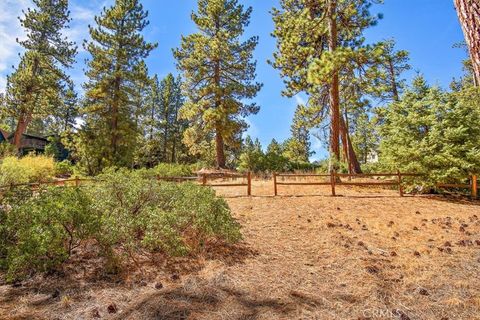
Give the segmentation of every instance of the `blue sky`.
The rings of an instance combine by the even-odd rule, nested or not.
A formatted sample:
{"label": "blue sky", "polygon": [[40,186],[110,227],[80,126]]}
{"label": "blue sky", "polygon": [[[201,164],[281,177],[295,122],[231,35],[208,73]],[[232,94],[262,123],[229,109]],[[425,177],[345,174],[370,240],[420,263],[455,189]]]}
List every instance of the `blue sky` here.
{"label": "blue sky", "polygon": [[[430,83],[446,87],[453,77],[459,77],[463,71],[461,62],[465,57],[465,52],[461,49],[452,48],[454,44],[464,41],[452,0],[385,0],[385,4],[373,6],[372,11],[383,13],[384,17],[377,25],[366,32],[367,42],[373,42],[393,37],[397,42],[398,49],[410,51],[412,71],[405,75],[408,80],[418,71],[424,74]],[[296,105],[304,100],[301,95],[290,99],[280,96],[283,85],[277,71],[265,62],[271,58],[275,47],[275,40],[270,35],[273,28],[270,12],[271,8],[278,5],[278,0],[240,0],[244,5],[253,7],[251,23],[246,32],[246,36],[258,35],[260,39],[256,52],[258,81],[263,83],[264,87],[255,100],[261,107],[261,111],[247,120],[251,126],[248,132],[254,138],[258,137],[264,146],[273,138],[281,141],[289,137],[289,128]],[[150,14],[150,24],[145,31],[145,35],[148,40],[158,42],[159,46],[148,59],[149,72],[163,76],[170,72],[176,72],[171,49],[180,45],[180,35],[194,32],[195,28],[190,19],[190,13],[196,8],[196,0],[146,0],[141,1]],[[11,66],[18,64],[18,54],[21,50],[14,40],[25,36],[16,17],[22,15],[21,11],[32,5],[30,0],[0,0],[0,78],[0,92],[4,90],[6,75],[11,72]],[[67,31],[67,35],[80,44],[88,35],[87,25],[93,23],[93,17],[100,12],[102,7],[112,4],[114,0],[69,0],[73,19],[71,29]],[[83,79],[83,62],[88,56],[79,45],[80,52],[77,58],[77,64],[71,74],[79,89]],[[314,139],[311,143],[318,159],[326,154],[321,142]]]}

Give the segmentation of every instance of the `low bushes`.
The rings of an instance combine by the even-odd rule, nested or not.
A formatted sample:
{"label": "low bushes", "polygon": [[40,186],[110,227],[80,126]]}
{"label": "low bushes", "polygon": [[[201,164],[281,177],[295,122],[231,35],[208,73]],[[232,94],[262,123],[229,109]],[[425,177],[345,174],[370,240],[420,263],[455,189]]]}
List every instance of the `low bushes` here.
{"label": "low bushes", "polygon": [[115,271],[127,261],[133,262],[139,253],[164,253],[170,255],[182,255],[200,250],[204,244],[213,239],[234,242],[240,239],[239,224],[232,218],[229,207],[224,200],[216,197],[213,190],[192,184],[176,184],[156,181],[145,177],[145,171],[111,170],[98,177],[99,181],[94,184],[83,187],[59,187],[47,188],[36,194],[26,191],[17,192],[13,195],[6,195],[0,204],[0,264],[7,272],[8,280],[14,280],[36,271],[45,271],[58,267],[71,256],[72,249],[87,240],[94,240],[99,248],[98,252],[106,258],[108,271]]}
{"label": "low bushes", "polygon": [[154,167],[151,171],[156,175],[162,177],[177,177],[190,176],[195,175],[196,171],[200,169],[197,164],[181,164],[165,163],[161,163]]}
{"label": "low bushes", "polygon": [[35,271],[45,271],[56,267],[68,258],[73,250],[83,240],[98,233],[99,227],[99,218],[89,210],[91,203],[90,199],[81,188],[59,188],[43,189],[37,197],[29,189],[18,190],[13,194],[7,195],[2,201],[0,212],[0,264],[7,272],[7,280],[14,280]]}
{"label": "low bushes", "polygon": [[12,184],[16,184],[46,181],[52,179],[55,174],[55,166],[53,158],[45,156],[30,155],[20,158],[9,156],[0,160],[0,186]]}
{"label": "low bushes", "polygon": [[55,162],[55,176],[58,177],[69,177],[74,174],[75,168],[69,160],[64,160],[60,162]]}

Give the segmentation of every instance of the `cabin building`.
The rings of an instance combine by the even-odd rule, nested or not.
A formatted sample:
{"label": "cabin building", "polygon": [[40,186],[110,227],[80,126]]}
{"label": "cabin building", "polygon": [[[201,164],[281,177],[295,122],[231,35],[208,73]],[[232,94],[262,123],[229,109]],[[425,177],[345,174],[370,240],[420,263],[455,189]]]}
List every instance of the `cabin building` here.
{"label": "cabin building", "polygon": [[[24,133],[21,140],[20,154],[23,155],[27,154],[31,152],[38,153],[43,153],[47,144],[48,144],[48,139],[45,137]],[[8,133],[7,131],[0,129],[0,143],[9,142],[7,143],[12,143],[14,134],[12,133]]]}

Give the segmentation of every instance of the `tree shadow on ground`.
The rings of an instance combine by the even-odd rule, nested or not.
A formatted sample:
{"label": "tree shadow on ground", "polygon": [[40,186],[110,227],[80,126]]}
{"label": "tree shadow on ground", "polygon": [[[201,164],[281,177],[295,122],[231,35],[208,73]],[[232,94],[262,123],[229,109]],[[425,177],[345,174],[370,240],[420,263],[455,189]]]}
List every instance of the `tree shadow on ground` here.
{"label": "tree shadow on ground", "polygon": [[257,319],[261,313],[267,312],[278,316],[286,316],[295,309],[291,302],[284,302],[277,299],[262,297],[253,297],[248,295],[248,293],[225,286],[212,284],[201,280],[194,288],[185,286],[171,290],[155,293],[142,299],[136,303],[132,304],[129,308],[118,315],[116,319],[150,319],[173,320],[196,319],[199,317],[208,318],[210,314],[234,320],[238,320]]}
{"label": "tree shadow on ground", "polygon": [[440,194],[436,195],[425,195],[421,197],[431,200],[456,204],[467,205],[476,206],[480,206],[480,199],[472,199],[471,197],[463,195],[449,194]]}
{"label": "tree shadow on ground", "polygon": [[[76,301],[88,301],[92,292],[96,292],[105,288],[117,288],[124,291],[134,287],[145,286],[149,284],[153,286],[159,277],[175,285],[180,285],[180,277],[194,275],[204,268],[206,261],[221,261],[223,265],[228,266],[244,263],[245,260],[258,254],[243,242],[233,245],[219,242],[207,245],[202,252],[191,256],[176,258],[157,257],[154,261],[150,260],[143,263],[140,269],[136,269],[130,264],[130,269],[124,269],[120,274],[109,274],[105,272],[105,262],[103,258],[94,258],[92,252],[80,252],[76,254],[59,270],[46,274],[38,274],[21,282],[8,285],[0,282],[0,319],[2,319],[2,309],[6,310],[17,307],[19,299],[27,309],[25,314],[19,314],[16,318],[47,318],[51,311],[60,305],[65,295]],[[217,298],[207,292],[203,294],[191,294],[184,290],[177,289],[170,292],[159,291],[150,298],[167,302],[153,319],[184,319],[197,307],[218,304]],[[149,306],[148,299],[144,299],[143,305]],[[142,308],[142,303],[138,306]]]}

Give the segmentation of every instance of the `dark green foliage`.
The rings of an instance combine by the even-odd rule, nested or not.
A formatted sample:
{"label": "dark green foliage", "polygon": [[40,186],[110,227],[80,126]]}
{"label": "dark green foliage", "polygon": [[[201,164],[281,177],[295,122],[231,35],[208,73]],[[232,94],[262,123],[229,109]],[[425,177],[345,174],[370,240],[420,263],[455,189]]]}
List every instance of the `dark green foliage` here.
{"label": "dark green foliage", "polygon": [[[277,50],[271,63],[279,71],[286,85],[283,94],[291,97],[302,92],[308,95],[308,103],[297,114],[305,119],[305,129],[320,129],[330,136],[329,145],[332,159],[331,168],[340,165],[339,137],[342,137],[345,152],[343,158],[348,161],[352,170],[357,167],[353,150],[344,133],[350,131],[347,118],[354,109],[365,108],[364,95],[372,91],[370,85],[379,73],[380,56],[383,52],[381,44],[366,45],[363,34],[366,29],[376,23],[379,18],[370,14],[370,8],[373,3],[379,3],[383,1],[361,0],[322,0],[318,1],[300,0],[281,0],[280,7],[272,10],[275,27],[273,35],[277,40]],[[300,151],[298,147],[308,146],[303,139],[296,138],[293,145],[296,155]],[[300,153],[303,157],[308,154],[308,149]],[[331,127],[328,133],[325,129],[329,124]],[[331,121],[326,121],[329,114]]]}
{"label": "dark green foliage", "polygon": [[[7,280],[14,280],[36,271],[47,271],[58,267],[69,257],[73,249],[79,245],[81,241],[86,239],[93,235],[98,233],[98,218],[90,213],[91,201],[82,189],[76,188],[57,188],[42,189],[38,195],[30,194],[27,190],[3,199],[0,208],[0,217],[2,229],[0,233],[1,237],[0,250],[3,254],[1,263],[7,270]],[[6,210],[7,206],[11,206],[11,210]]]}
{"label": "dark green foliage", "polygon": [[60,162],[55,162],[55,176],[58,177],[70,177],[74,172],[74,167],[71,162],[67,160],[64,160]]}
{"label": "dark green foliage", "polygon": [[423,179],[424,183],[432,187],[436,182],[452,183],[463,182],[469,175],[480,172],[480,149],[478,141],[480,134],[480,93],[477,88],[469,87],[464,88],[456,92],[447,92],[437,87],[430,87],[422,77],[417,77],[414,81],[412,87],[407,89],[400,101],[389,106],[384,110],[384,123],[381,128],[380,160],[383,167],[392,170],[399,169],[404,172],[414,172],[426,174],[427,179]]}
{"label": "dark green foliage", "polygon": [[237,150],[240,146],[241,134],[247,127],[244,117],[258,112],[259,108],[256,104],[247,101],[254,98],[262,85],[255,82],[256,62],[253,62],[253,53],[258,41],[258,37],[242,39],[245,27],[248,26],[252,8],[246,9],[235,0],[198,0],[198,11],[192,14],[192,19],[199,29],[197,33],[182,37],[182,43],[180,48],[174,51],[178,69],[183,72],[185,94],[187,99],[181,113],[183,118],[191,121],[191,126],[186,130],[184,141],[189,148],[191,153],[201,155],[204,159],[208,158],[208,151],[215,139],[217,167],[225,167],[227,160],[225,153],[226,146]]}
{"label": "dark green foliage", "polygon": [[106,272],[118,270],[126,261],[135,263],[138,254],[161,252],[172,255],[179,255],[197,251],[211,240],[234,242],[241,238],[238,223],[232,218],[229,207],[224,200],[217,197],[212,189],[190,183],[180,184],[159,182],[152,178],[147,170],[130,171],[123,169],[117,171],[110,169],[98,177],[98,181],[93,184],[82,187],[60,187],[44,189],[37,193],[27,190],[18,189],[0,198],[0,266],[6,270],[8,281],[16,280],[34,272],[58,269],[72,254],[72,249],[80,245],[86,240],[94,240],[99,247],[99,253],[106,258]]}
{"label": "dark green foliage", "polygon": [[314,169],[316,167],[308,162],[310,161],[303,161],[303,156],[302,151],[305,151],[301,144],[292,138],[287,140],[283,144],[279,144],[274,138],[268,146],[265,154],[263,151],[259,140],[257,138],[254,143],[248,135],[245,140],[243,148],[239,158],[239,165],[238,169],[243,172],[247,171],[256,172],[288,172],[297,170],[300,171],[306,171]]}
{"label": "dark green foliage", "polygon": [[156,176],[165,177],[185,177],[192,176],[196,175],[196,171],[200,170],[197,164],[186,164],[164,163],[160,163],[151,170]]}
{"label": "dark green foliage", "polygon": [[247,136],[244,143],[239,159],[239,171],[246,171],[257,172],[265,170],[265,156],[262,150],[262,147],[259,140],[257,138],[254,143],[251,138],[252,137]]}
{"label": "dark green foliage", "polygon": [[139,100],[144,93],[141,86],[148,82],[147,68],[143,61],[157,45],[145,41],[141,33],[148,24],[147,14],[138,0],[117,0],[111,8],[105,8],[101,15],[95,18],[96,26],[90,27],[91,41],[85,43],[85,48],[91,55],[86,74],[89,80],[84,84],[85,92],[85,99],[82,111],[85,121],[77,141],[77,158],[90,174],[98,173],[104,168],[109,166],[132,167],[134,158],[134,153],[139,133],[137,118],[139,111]]}
{"label": "dark green foliage", "polygon": [[366,112],[364,110],[360,110],[360,112],[356,113],[351,122],[351,126],[354,130],[352,136],[351,134],[352,143],[360,163],[365,164],[367,163],[369,155],[371,155],[378,152],[379,137],[377,130],[377,118],[371,116]]}
{"label": "dark green foliage", "polygon": [[69,20],[68,0],[34,0],[34,8],[29,8],[20,22],[26,30],[27,36],[26,40],[18,42],[25,48],[25,52],[21,57],[19,65],[7,79],[6,100],[3,115],[15,121],[15,143],[18,149],[21,135],[26,131],[34,120],[42,122],[51,117],[55,117],[62,113],[64,102],[64,94],[71,83],[69,78],[63,70],[70,67],[73,63],[77,48],[62,35],[62,31],[68,27]]}
{"label": "dark green foliage", "polygon": [[142,134],[138,141],[139,146],[135,155],[135,166],[152,167],[161,162],[165,163],[176,162],[188,162],[191,158],[188,157],[187,149],[182,141],[184,132],[188,126],[188,121],[180,118],[179,111],[185,101],[181,93],[181,81],[180,77],[175,78],[172,74],[168,74],[165,78],[160,81],[156,75],[150,80],[147,99],[142,107],[142,112],[139,116],[139,124],[142,130]]}

